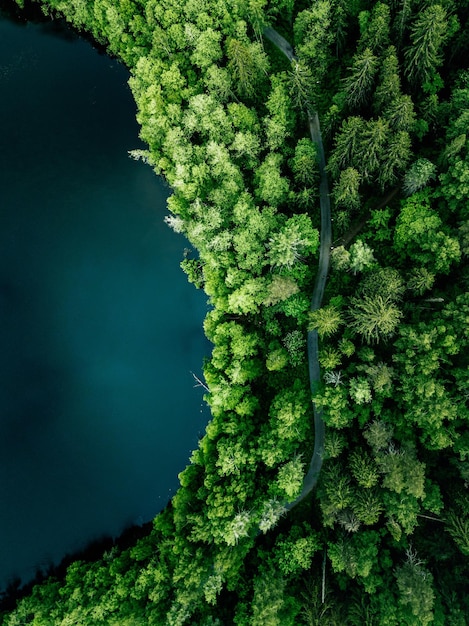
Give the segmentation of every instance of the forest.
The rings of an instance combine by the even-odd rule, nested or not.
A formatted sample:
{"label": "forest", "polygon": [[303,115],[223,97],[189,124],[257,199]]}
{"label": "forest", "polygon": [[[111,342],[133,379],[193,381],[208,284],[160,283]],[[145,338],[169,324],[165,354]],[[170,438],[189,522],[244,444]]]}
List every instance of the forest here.
{"label": "forest", "polygon": [[130,151],[170,184],[167,225],[188,238],[196,252],[180,263],[193,287],[205,290],[210,306],[203,328],[214,349],[203,370],[211,419],[180,478],[180,488],[167,508],[154,519],[150,532],[129,547],[113,546],[98,560],[72,562],[64,576],[46,579],[1,616],[2,625],[161,626],[375,626],[466,625],[469,621],[469,429],[469,144],[466,137],[469,124],[469,0],[45,0],[40,7],[51,19],[62,17],[127,66],[145,150]]}

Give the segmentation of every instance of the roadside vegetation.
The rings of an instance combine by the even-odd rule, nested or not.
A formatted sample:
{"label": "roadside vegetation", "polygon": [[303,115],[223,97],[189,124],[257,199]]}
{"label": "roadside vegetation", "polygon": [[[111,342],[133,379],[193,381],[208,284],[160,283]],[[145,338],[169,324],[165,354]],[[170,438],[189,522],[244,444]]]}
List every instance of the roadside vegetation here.
{"label": "roadside vegetation", "polygon": [[[167,225],[186,236],[198,252],[181,263],[191,282],[206,293],[211,307],[203,327],[214,348],[203,370],[212,419],[180,478],[181,486],[168,507],[155,518],[152,531],[129,549],[112,548],[94,563],[73,562],[63,580],[52,579],[38,586],[2,619],[4,626],[94,625],[246,626],[347,625],[419,626],[429,624],[464,626],[469,621],[469,495],[469,405],[469,153],[466,135],[469,124],[469,2],[465,0],[319,0],[296,3],[292,0],[49,0],[41,6],[50,17],[63,16],[127,64],[145,150],[131,151],[171,185]],[[324,232],[321,198],[327,178],[332,206],[332,241],[325,293],[312,305]],[[305,477],[315,457],[318,483],[304,496]],[[326,166],[321,165],[321,146],[310,128],[316,112]],[[325,440],[315,449],[321,427]],[[320,374],[311,383],[311,366]]]}

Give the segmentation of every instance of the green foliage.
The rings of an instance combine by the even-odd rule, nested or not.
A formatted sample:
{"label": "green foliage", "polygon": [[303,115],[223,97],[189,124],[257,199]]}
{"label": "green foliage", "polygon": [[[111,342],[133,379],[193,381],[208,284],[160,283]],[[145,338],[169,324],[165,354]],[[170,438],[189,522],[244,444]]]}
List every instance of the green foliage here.
{"label": "green foliage", "polygon": [[371,15],[367,12],[360,14],[359,19],[366,13],[366,21],[362,19],[361,24],[361,30],[360,47],[367,47],[375,52],[379,52],[387,45],[389,40],[390,18],[390,10],[388,5],[384,3],[378,2],[374,5]]}
{"label": "green foliage", "polygon": [[302,61],[293,60],[291,70],[288,75],[290,88],[290,93],[293,103],[297,110],[301,112],[308,107],[312,98],[312,91],[311,87],[313,82],[312,73],[308,65],[307,65]]}
{"label": "green foliage", "polygon": [[405,194],[409,196],[419,191],[429,183],[429,181],[435,178],[436,169],[435,165],[428,160],[422,158],[413,163],[412,165],[406,173],[403,187]]}
{"label": "green foliage", "polygon": [[340,172],[339,180],[334,184],[333,193],[334,202],[338,206],[342,206],[349,210],[351,210],[359,208],[360,204],[359,186],[361,181],[361,175],[357,170],[351,167],[349,167]]}
{"label": "green foliage", "polygon": [[[411,623],[425,625],[433,622],[434,592],[432,588],[433,577],[429,571],[425,568],[423,562],[417,559],[416,555],[410,548],[407,553],[407,559],[405,563],[396,569],[395,574],[398,588],[400,593],[399,602],[408,610],[413,619]],[[407,621],[410,617],[403,617]]]}
{"label": "green foliage", "polygon": [[343,319],[339,310],[331,304],[315,311],[310,311],[308,316],[309,322],[308,330],[317,330],[320,338],[326,337],[337,332],[339,328],[343,323]]}
{"label": "green foliage", "polygon": [[302,570],[308,570],[311,566],[313,555],[322,548],[322,544],[319,533],[313,531],[309,524],[304,524],[303,528],[296,526],[293,527],[288,536],[280,535],[277,540],[275,546],[275,560],[282,574],[286,576]]}
{"label": "green foliage", "polygon": [[277,304],[291,297],[299,292],[299,288],[297,283],[293,279],[286,276],[276,274],[272,276],[272,280],[268,288],[268,294],[263,303],[267,306]]}
{"label": "green foliage", "polygon": [[254,594],[252,604],[252,614],[248,623],[254,626],[294,626],[294,615],[291,609],[285,601],[286,599],[285,589],[286,585],[284,578],[270,568],[257,577],[254,584]]}
{"label": "green foliage", "polygon": [[398,271],[390,266],[383,268],[378,268],[365,274],[360,284],[360,291],[363,295],[372,296],[379,294],[384,298],[396,301],[401,299],[405,290],[405,285]]}
{"label": "green foliage", "polygon": [[267,532],[277,525],[282,516],[286,514],[286,509],[278,499],[270,499],[265,502],[261,510],[261,515],[259,523],[259,528],[261,532],[265,533]]}
{"label": "green foliage", "polygon": [[328,556],[331,562],[333,570],[337,572],[345,571],[352,579],[357,577],[365,579],[370,575],[378,553],[379,535],[376,531],[367,530],[350,536],[343,536],[334,543],[329,545]]}
{"label": "green foliage", "polygon": [[311,221],[306,214],[302,214],[290,218],[279,232],[272,236],[268,243],[269,252],[268,253],[270,262],[273,267],[285,267],[289,268],[307,256],[316,252],[319,245],[319,235],[317,230],[312,227]]}
{"label": "green foliage", "polygon": [[257,187],[256,194],[259,199],[275,207],[286,201],[289,190],[289,184],[287,178],[281,175],[282,156],[279,154],[270,153],[257,170],[256,174],[257,180]]}
{"label": "green foliage", "polygon": [[409,277],[407,284],[407,288],[412,291],[416,293],[417,295],[421,295],[432,288],[435,280],[435,275],[430,272],[424,267],[417,267],[412,270]]}
{"label": "green foliage", "polygon": [[352,108],[357,108],[366,102],[370,97],[376,74],[378,67],[378,60],[370,48],[366,48],[361,54],[355,56],[349,76],[345,79],[345,89],[348,105]]}
{"label": "green foliage", "polygon": [[361,404],[370,403],[372,399],[371,391],[369,382],[365,378],[359,377],[357,378],[351,378],[349,385],[349,392],[352,399],[355,403],[361,405]]}
{"label": "green foliage", "polygon": [[352,306],[349,312],[351,320],[350,327],[360,334],[368,343],[373,343],[388,340],[395,332],[402,317],[402,313],[391,298],[379,295],[367,296],[352,299]]}
{"label": "green foliage", "polygon": [[445,529],[455,541],[459,549],[464,556],[469,556],[469,517],[467,503],[465,508],[464,508],[462,513],[459,513],[454,510],[450,510],[446,516],[445,521]]}
{"label": "green foliage", "polygon": [[287,350],[281,347],[277,347],[267,354],[266,366],[269,371],[278,371],[283,369],[287,365],[289,360],[289,356]]}
{"label": "green foliage", "polygon": [[364,488],[368,489],[375,486],[378,482],[379,474],[378,468],[375,462],[369,454],[362,450],[354,450],[349,457],[349,463],[352,474],[359,485]]}
{"label": "green foliage", "polygon": [[432,209],[430,205],[428,192],[418,192],[402,202],[402,208],[397,220],[394,239],[395,248],[425,266],[431,272],[447,273],[453,263],[457,263],[460,258],[460,249],[458,241],[447,233],[448,229],[444,227],[442,220],[436,211]]}
{"label": "green foliage", "polygon": [[283,343],[289,354],[291,362],[294,366],[299,364],[304,361],[305,357],[306,340],[304,335],[305,334],[298,330],[295,330],[288,333],[283,339]]}
{"label": "green foliage", "polygon": [[405,50],[406,68],[406,73],[410,80],[414,82],[419,81],[425,82],[432,78],[436,70],[441,63],[442,59],[442,47],[446,39],[448,32],[448,25],[446,11],[443,6],[436,4],[428,7],[418,14],[418,16],[411,28],[411,45]]}
{"label": "green foliage", "polygon": [[304,138],[299,140],[295,148],[295,154],[290,163],[295,179],[300,184],[313,187],[317,182],[319,177],[317,157],[317,151],[315,146],[310,139]]}
{"label": "green foliage", "polygon": [[281,467],[279,471],[276,483],[279,490],[279,495],[286,497],[287,501],[292,501],[299,495],[303,483],[304,473],[304,464],[301,460],[301,456],[296,456],[295,458]]}
{"label": "green foliage", "polygon": [[350,246],[349,269],[355,274],[362,272],[367,268],[371,266],[375,261],[373,254],[373,250],[365,243],[360,239]]}
{"label": "green foliage", "polygon": [[247,36],[245,24],[239,22],[237,30],[236,37],[229,38],[227,42],[228,69],[232,77],[235,88],[241,96],[254,97],[259,86],[266,78],[269,67],[269,61],[260,43],[256,42],[251,42]]}

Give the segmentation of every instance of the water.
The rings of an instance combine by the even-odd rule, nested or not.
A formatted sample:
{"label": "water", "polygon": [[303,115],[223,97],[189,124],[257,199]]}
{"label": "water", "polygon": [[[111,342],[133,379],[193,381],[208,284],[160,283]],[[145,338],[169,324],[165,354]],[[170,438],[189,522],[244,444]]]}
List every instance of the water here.
{"label": "water", "polygon": [[101,534],[117,535],[127,523],[148,521],[160,510],[177,487],[177,473],[183,469],[208,417],[200,388],[195,388],[191,370],[200,375],[203,355],[209,351],[201,326],[206,310],[206,297],[189,285],[179,266],[187,242],[164,226],[165,202],[168,191],[149,168],[128,158],[127,150],[140,147],[134,107],[124,68],[83,41],[43,25],[20,25],[0,18],[0,558],[0,588],[15,575],[28,579],[37,568],[58,560]]}

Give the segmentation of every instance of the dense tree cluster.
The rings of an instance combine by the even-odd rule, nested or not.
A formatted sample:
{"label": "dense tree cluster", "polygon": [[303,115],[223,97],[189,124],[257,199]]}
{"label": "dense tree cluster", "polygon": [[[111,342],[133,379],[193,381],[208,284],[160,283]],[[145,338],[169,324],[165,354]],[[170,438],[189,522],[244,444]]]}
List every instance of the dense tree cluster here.
{"label": "dense tree cluster", "polygon": [[[46,14],[64,16],[79,30],[85,30],[128,66],[145,150],[133,151],[172,186],[167,224],[188,237],[198,253],[181,264],[190,281],[206,292],[211,306],[203,327],[214,348],[203,370],[212,419],[180,479],[181,487],[168,507],[155,518],[152,532],[128,549],[113,548],[95,563],[73,562],[63,580],[50,579],[20,601],[16,610],[3,616],[3,624],[196,625],[276,626],[325,624],[382,625],[466,624],[469,617],[467,593],[469,541],[468,459],[469,247],[469,151],[465,142],[469,117],[468,2],[452,0],[321,0],[305,4],[286,0],[118,0],[48,0],[41,3]],[[323,307],[310,306],[320,253],[320,149],[309,133],[312,110],[318,113],[322,128],[333,207],[334,245]],[[318,415],[325,426],[323,463],[316,490],[303,496],[313,453]],[[294,48],[292,63],[263,33],[266,26],[278,29]],[[321,382],[311,395],[308,367],[320,365]],[[308,351],[307,332],[320,338],[318,358]]]}

